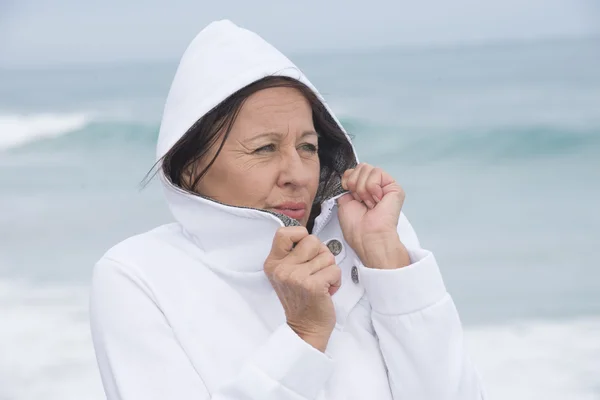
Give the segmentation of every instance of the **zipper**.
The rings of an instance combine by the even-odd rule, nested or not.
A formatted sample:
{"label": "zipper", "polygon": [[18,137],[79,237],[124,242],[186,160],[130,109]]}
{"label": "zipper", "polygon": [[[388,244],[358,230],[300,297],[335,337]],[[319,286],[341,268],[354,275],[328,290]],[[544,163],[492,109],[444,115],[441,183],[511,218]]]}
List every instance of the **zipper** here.
{"label": "zipper", "polygon": [[315,226],[312,233],[316,235],[317,234],[321,231],[323,227],[327,224],[331,217],[333,208],[335,207],[335,202],[334,204],[328,207],[325,213],[320,215],[320,219],[318,225],[315,225]]}
{"label": "zipper", "polygon": [[330,220],[334,210],[337,206],[337,199],[349,192],[342,190],[341,192],[333,196],[329,199],[322,203],[332,203],[325,212],[320,215],[319,223],[314,226],[313,230],[313,234],[319,233],[323,228]]}

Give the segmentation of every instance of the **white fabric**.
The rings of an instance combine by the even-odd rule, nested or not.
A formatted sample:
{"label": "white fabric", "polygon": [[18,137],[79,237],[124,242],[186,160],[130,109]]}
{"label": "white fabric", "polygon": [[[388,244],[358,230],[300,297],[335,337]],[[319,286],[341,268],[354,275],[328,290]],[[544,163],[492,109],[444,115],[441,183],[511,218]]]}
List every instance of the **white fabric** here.
{"label": "white fabric", "polygon": [[[379,270],[365,268],[342,236],[334,198],[324,203],[313,232],[324,242],[334,239],[342,242],[342,250],[336,259],[343,272],[341,289],[333,296],[338,321],[324,354],[300,339],[287,325],[282,307],[262,269],[276,231],[284,223],[274,215],[260,211],[226,206],[184,192],[172,186],[162,176],[166,197],[176,222],[130,238],[110,249],[95,265],[91,298],[91,326],[98,362],[107,397],[111,400],[241,400],[452,399],[471,400],[484,398],[479,378],[464,350],[461,325],[454,305],[444,286],[435,258],[430,252],[422,249],[410,224],[403,214],[397,230],[410,253],[413,264],[403,269]],[[255,34],[224,20],[210,24],[195,38],[182,59],[167,100],[156,153],[159,159],[198,119],[233,92],[265,75],[287,75],[313,86],[289,60]],[[358,267],[358,283],[352,282],[352,267]]]}

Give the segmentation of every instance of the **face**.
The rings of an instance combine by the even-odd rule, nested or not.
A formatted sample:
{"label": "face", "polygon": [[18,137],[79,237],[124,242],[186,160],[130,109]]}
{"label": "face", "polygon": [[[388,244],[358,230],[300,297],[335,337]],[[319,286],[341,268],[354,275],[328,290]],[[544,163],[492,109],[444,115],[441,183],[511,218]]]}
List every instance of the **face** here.
{"label": "face", "polygon": [[[319,183],[320,169],[318,154],[318,137],[313,124],[311,107],[306,98],[294,88],[277,87],[260,90],[248,98],[242,107],[232,127],[230,134],[215,161],[196,188],[199,193],[225,204],[269,210],[290,216],[306,226]],[[196,169],[200,172],[214,157],[218,148],[219,140]]]}

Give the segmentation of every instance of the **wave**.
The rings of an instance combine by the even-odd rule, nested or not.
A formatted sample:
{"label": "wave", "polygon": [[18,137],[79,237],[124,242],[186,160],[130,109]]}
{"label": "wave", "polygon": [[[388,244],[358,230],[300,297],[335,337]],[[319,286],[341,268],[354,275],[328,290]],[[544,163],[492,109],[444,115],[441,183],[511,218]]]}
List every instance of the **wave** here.
{"label": "wave", "polygon": [[59,114],[43,113],[45,114],[21,115],[0,115],[0,151],[18,147],[41,139],[54,138],[68,133],[73,131],[82,129],[92,120],[92,116],[85,114]]}
{"label": "wave", "polygon": [[38,115],[27,118],[5,117],[0,117],[0,132],[6,132],[7,136],[0,139],[0,151],[47,153],[53,153],[63,151],[95,151],[106,152],[136,148],[154,148],[156,141],[159,127],[157,123],[131,120],[117,118],[93,116],[89,114],[51,114],[47,115]]}
{"label": "wave", "polygon": [[589,154],[596,158],[600,152],[600,126],[556,126],[530,125],[500,126],[473,128],[475,127],[435,129],[424,128],[412,129],[401,127],[368,125],[363,121],[353,119],[347,124],[364,156],[371,158],[388,159],[403,162],[425,162],[455,160],[497,162],[559,156],[571,154]]}
{"label": "wave", "polygon": [[104,398],[95,359],[87,315],[88,294],[86,288],[73,285],[40,286],[18,281],[0,280],[0,313],[2,320],[0,327],[0,399],[34,399],[61,400],[80,399],[99,400]]}
{"label": "wave", "polygon": [[567,399],[590,400],[600,398],[600,384],[598,380],[600,364],[600,317],[586,317],[569,320],[547,321],[528,321],[498,325],[467,328],[465,334],[467,347],[481,374],[490,399],[534,400],[538,399],[551,400]]}
{"label": "wave", "polygon": [[[104,399],[96,365],[88,322],[88,287],[76,285],[62,285],[42,286],[10,280],[0,280],[0,313],[3,317],[0,332],[0,398],[28,399],[43,398],[48,400],[93,399]],[[597,399],[600,392],[597,377],[600,365],[600,315],[570,320],[510,322],[484,326],[465,326],[465,343],[481,374],[490,399],[534,400]]]}
{"label": "wave", "polygon": [[467,152],[475,156],[490,159],[516,159],[549,156],[578,152],[600,147],[600,129],[593,127],[564,127],[542,126],[507,126],[477,131],[469,130],[465,132],[446,133],[441,137],[435,137],[436,146],[431,146],[432,151],[440,157],[450,158],[462,156]]}
{"label": "wave", "polygon": [[[458,129],[449,127],[445,129],[420,128],[416,129],[380,124],[360,118],[344,116],[341,121],[357,146],[362,159],[393,160],[401,163],[460,162],[498,162],[560,156],[572,154],[591,155],[594,160],[600,152],[600,126],[504,126]],[[40,114],[27,117],[6,116],[0,118],[0,151],[18,148],[28,151],[49,152],[66,149],[107,151],[128,150],[137,148],[150,150],[155,146],[159,125],[154,122],[93,117],[88,114]]]}

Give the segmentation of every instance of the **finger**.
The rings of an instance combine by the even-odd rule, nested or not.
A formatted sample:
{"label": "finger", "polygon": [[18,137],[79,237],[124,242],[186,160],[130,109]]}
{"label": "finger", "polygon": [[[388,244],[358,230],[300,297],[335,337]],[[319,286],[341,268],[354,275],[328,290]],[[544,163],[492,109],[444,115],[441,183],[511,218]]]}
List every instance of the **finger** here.
{"label": "finger", "polygon": [[330,295],[334,293],[341,287],[341,270],[338,266],[334,264],[322,269],[311,276],[309,279],[313,280],[315,286],[316,285],[319,290],[327,291]]}
{"label": "finger", "polygon": [[347,184],[348,179],[354,171],[354,169],[349,169],[345,171],[342,176],[341,181],[342,188],[345,190],[349,190]]}
{"label": "finger", "polygon": [[358,164],[355,168],[346,170],[343,176],[343,186],[345,190],[352,191],[354,190],[357,177],[359,172],[362,167],[362,164]]}
{"label": "finger", "polygon": [[294,270],[289,276],[296,278],[301,281],[318,272],[323,269],[335,264],[335,257],[327,248],[327,251],[319,253],[318,255],[308,262],[304,263],[305,264],[296,265]]}
{"label": "finger", "polygon": [[310,276],[316,273],[325,268],[335,264],[335,257],[328,248],[325,246],[326,251],[320,253],[308,263],[307,268]]}
{"label": "finger", "polygon": [[308,236],[309,234],[306,228],[302,226],[295,226],[293,227],[283,227],[278,229],[274,237],[272,246],[270,256],[276,259],[280,260],[288,256],[294,247],[294,244],[299,242],[304,238]]}
{"label": "finger", "polygon": [[356,191],[362,201],[366,206],[370,209],[374,208],[375,204],[374,198],[369,192],[367,188],[367,181],[369,177],[371,172],[375,168],[370,165],[365,164],[361,170],[359,176],[357,180],[357,184]]}
{"label": "finger", "polygon": [[[350,192],[350,194],[354,200],[361,202],[361,200],[357,193],[354,190],[354,183],[351,179],[355,180],[359,173],[358,168],[360,168],[360,164],[356,169],[350,169],[345,172],[342,181],[342,187]],[[352,187],[348,186],[351,185]]]}
{"label": "finger", "polygon": [[384,172],[379,168],[373,168],[369,174],[367,178],[366,184],[366,189],[373,198],[375,203],[379,203],[383,197],[382,183]]}
{"label": "finger", "polygon": [[308,262],[315,258],[318,255],[323,252],[323,247],[327,247],[314,235],[308,235],[299,241],[297,244],[289,254],[290,264],[299,264]]}
{"label": "finger", "polygon": [[329,294],[332,296],[340,289],[341,285],[341,278],[340,280],[330,285],[329,290]]}
{"label": "finger", "polygon": [[360,173],[364,166],[364,164],[359,164],[349,175],[347,178],[346,184],[347,188],[353,196],[357,201],[362,202],[362,200],[358,194],[356,190],[357,188],[357,184],[360,174]]}

